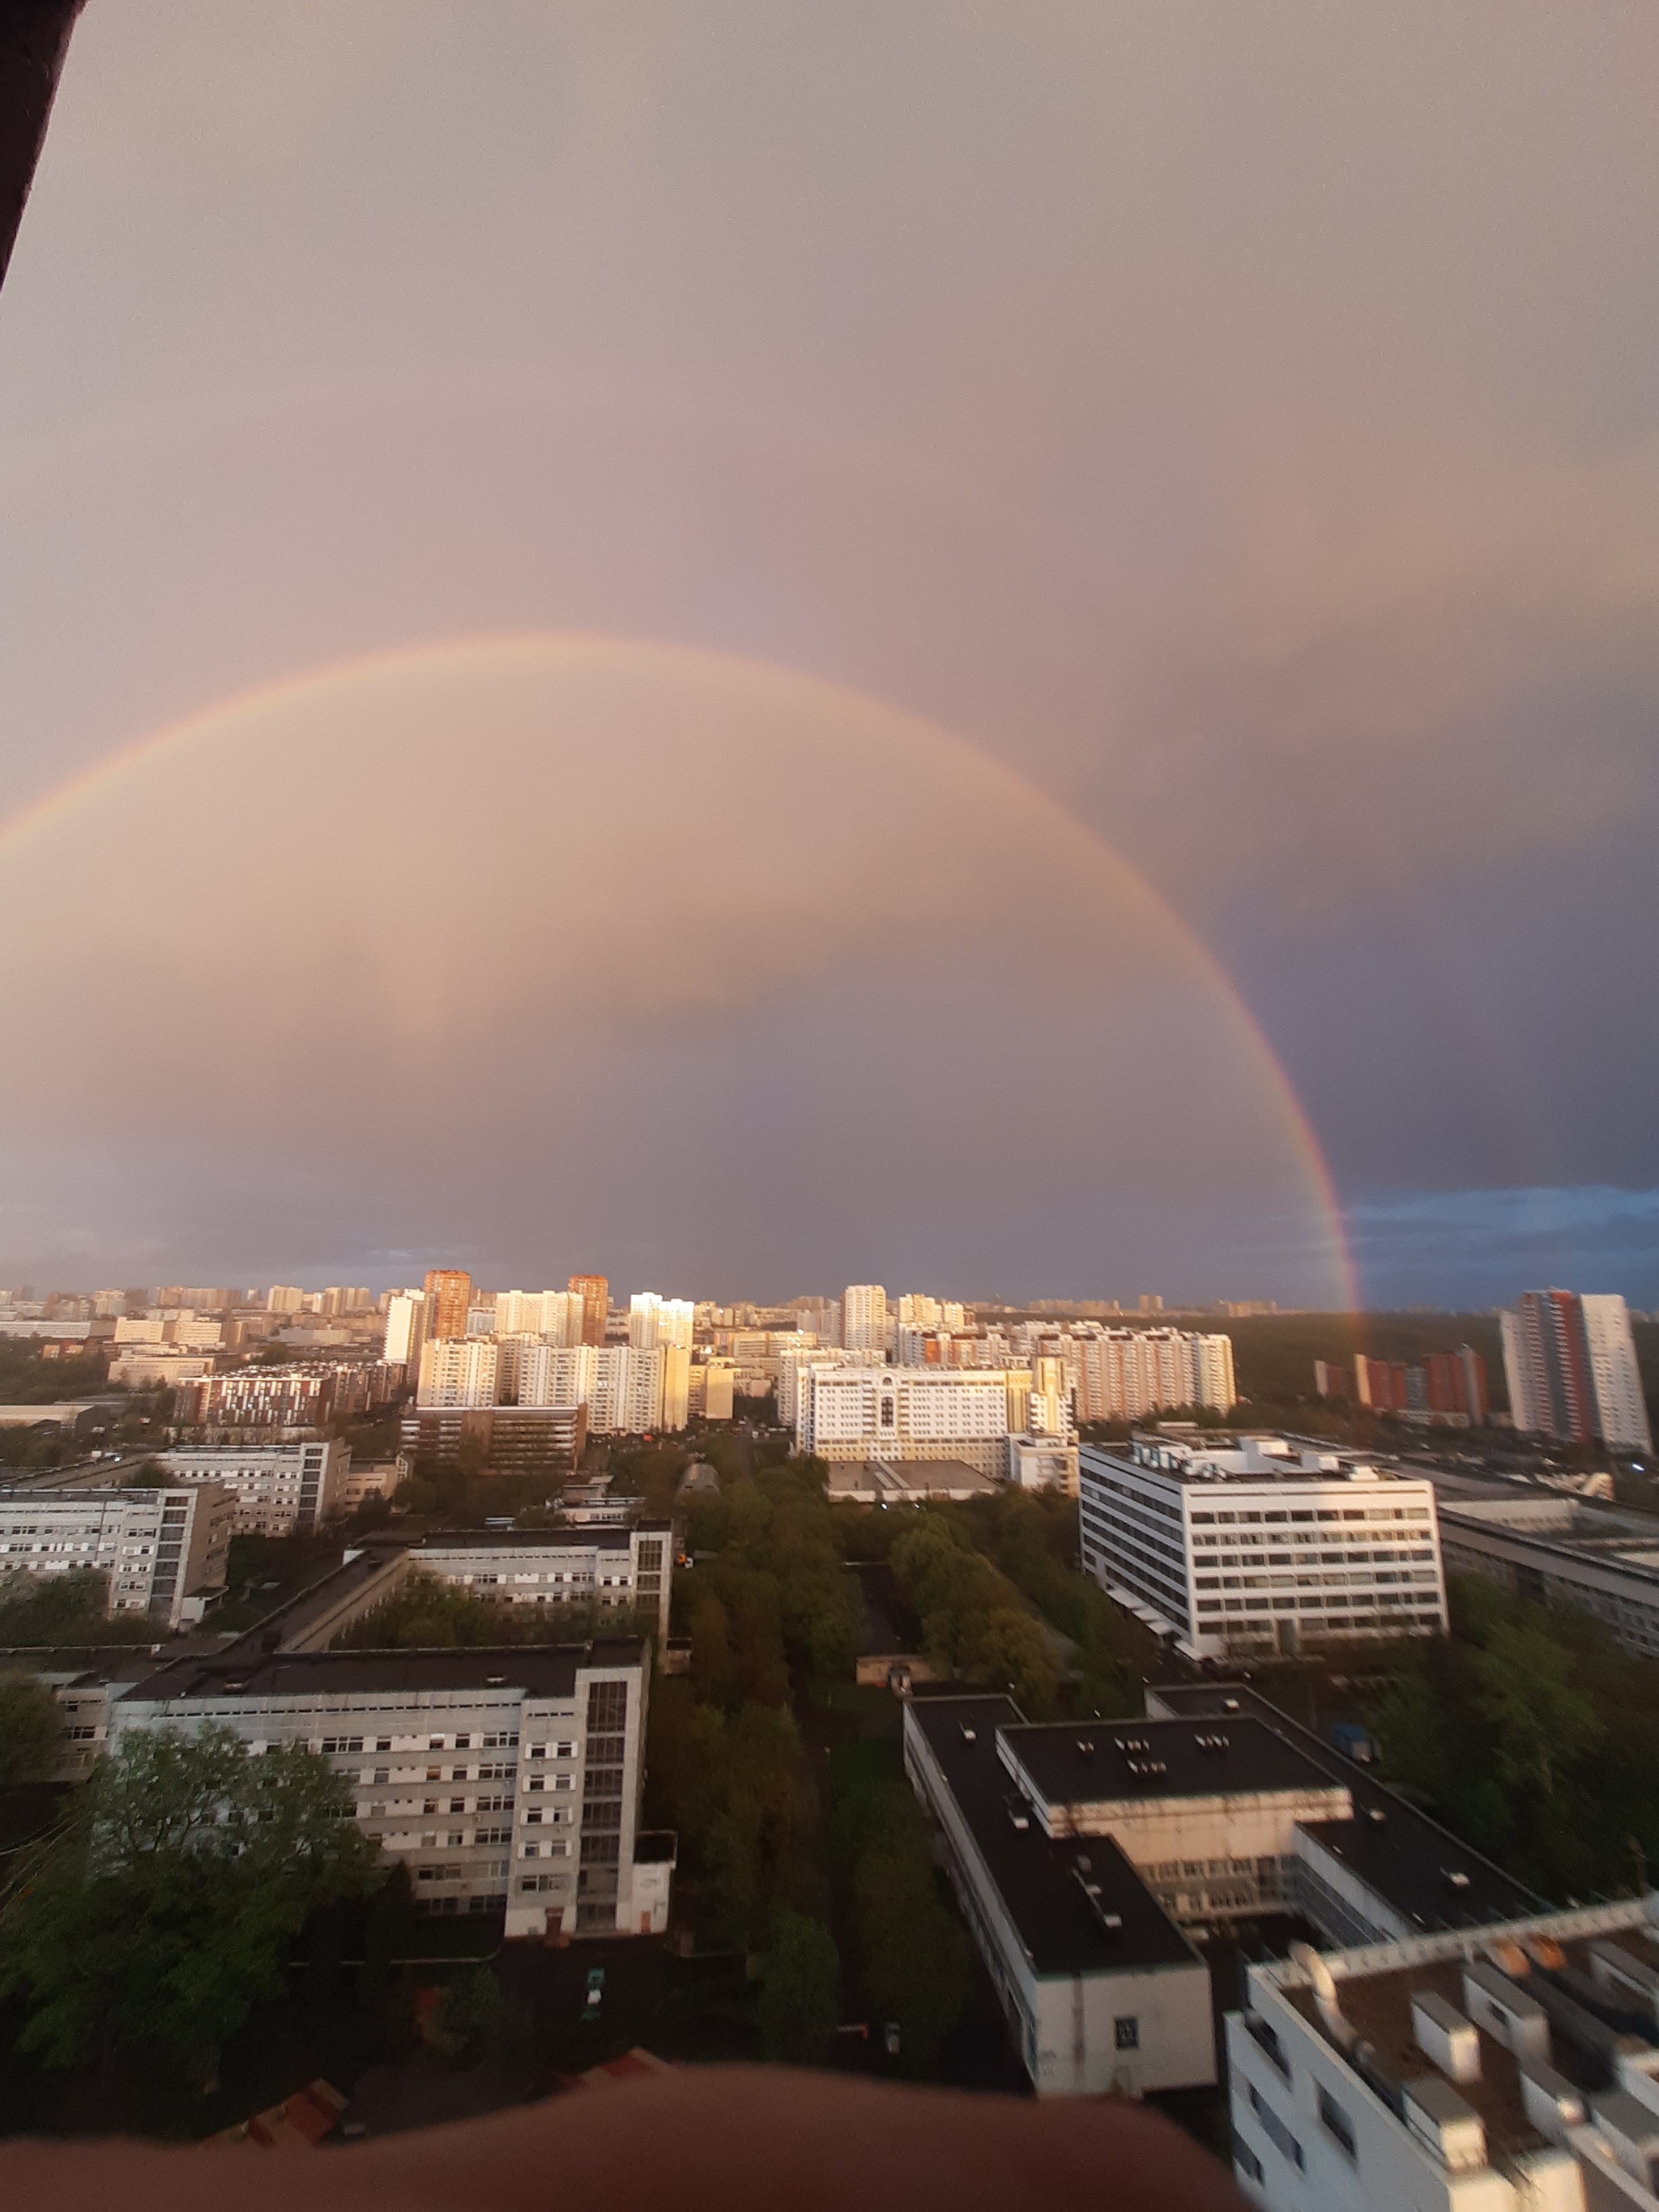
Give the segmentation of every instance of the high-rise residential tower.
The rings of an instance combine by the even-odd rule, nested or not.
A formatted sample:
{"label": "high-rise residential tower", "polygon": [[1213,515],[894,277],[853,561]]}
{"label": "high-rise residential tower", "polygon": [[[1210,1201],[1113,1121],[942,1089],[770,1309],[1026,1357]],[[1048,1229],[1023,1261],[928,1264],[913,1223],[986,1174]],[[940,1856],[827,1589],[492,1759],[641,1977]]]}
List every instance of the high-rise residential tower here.
{"label": "high-rise residential tower", "polygon": [[690,1350],[693,1342],[695,1308],[691,1301],[663,1298],[653,1291],[635,1293],[630,1300],[629,1343],[639,1350],[672,1346]]}
{"label": "high-rise residential tower", "polygon": [[1651,1436],[1626,1302],[1616,1293],[1581,1297],[1561,1290],[1523,1293],[1516,1308],[1501,1315],[1504,1363],[1514,1426],[1565,1443],[1601,1442],[1613,1449],[1651,1450]]}
{"label": "high-rise residential tower", "polygon": [[595,1274],[580,1274],[569,1277],[567,1288],[570,1293],[580,1295],[583,1303],[581,1342],[591,1345],[605,1344],[609,1307],[609,1285],[607,1277]]}
{"label": "high-rise residential tower", "polygon": [[842,1307],[842,1341],[845,1349],[881,1359],[885,1354],[889,1303],[883,1285],[866,1285],[849,1286],[844,1292]]}
{"label": "high-rise residential tower", "polygon": [[427,1273],[424,1286],[428,1304],[428,1338],[436,1340],[465,1338],[473,1291],[472,1279],[465,1270],[435,1269]]}

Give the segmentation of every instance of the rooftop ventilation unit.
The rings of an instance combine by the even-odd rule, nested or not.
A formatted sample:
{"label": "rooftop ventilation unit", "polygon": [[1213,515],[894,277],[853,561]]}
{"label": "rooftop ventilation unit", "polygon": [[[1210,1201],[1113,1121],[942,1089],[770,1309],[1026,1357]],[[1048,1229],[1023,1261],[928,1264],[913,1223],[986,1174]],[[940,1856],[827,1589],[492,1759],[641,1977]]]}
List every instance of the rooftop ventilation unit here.
{"label": "rooftop ventilation unit", "polygon": [[1080,1856],[1072,1874],[1097,1924],[1103,1933],[1110,1935],[1120,1932],[1122,1926],[1121,1915],[1106,1909],[1103,1904],[1102,1886],[1091,1879],[1091,1862],[1085,1856]]}

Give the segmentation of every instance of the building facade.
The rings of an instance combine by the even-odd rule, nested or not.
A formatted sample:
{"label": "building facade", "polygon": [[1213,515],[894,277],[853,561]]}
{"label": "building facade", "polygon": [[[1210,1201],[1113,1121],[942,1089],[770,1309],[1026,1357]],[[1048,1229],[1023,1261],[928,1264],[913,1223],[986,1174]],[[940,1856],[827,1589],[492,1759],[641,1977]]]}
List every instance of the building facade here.
{"label": "building facade", "polygon": [[434,1269],[428,1272],[423,1284],[428,1311],[425,1334],[428,1339],[464,1338],[467,1333],[468,1318],[473,1298],[473,1282],[469,1272],[453,1269]]}
{"label": "building facade", "polygon": [[906,1775],[940,1834],[945,1864],[1036,2094],[1047,2097],[1130,2094],[1211,2084],[1217,2079],[1209,1974],[1200,1954],[1152,1896],[1109,1838],[1079,1840],[1051,1832],[1021,1792],[1004,1756],[1005,1731],[1020,1727],[1024,1716],[1006,1698],[921,1698],[904,1705],[903,1738]]}
{"label": "building facade", "polygon": [[439,1337],[428,1340],[422,1348],[416,1402],[421,1408],[477,1408],[495,1406],[500,1395],[498,1385],[499,1350],[493,1338]]}
{"label": "building facade", "polygon": [[1397,1474],[1343,1453],[1300,1448],[1277,1437],[1241,1437],[1213,1444],[1152,1435],[1113,1448],[1085,1445],[1079,1451],[1079,1534],[1083,1567],[1114,1597],[1191,1658],[1203,1659],[1382,1636],[1444,1634],[1449,1625],[1434,1490],[1428,1480]]}
{"label": "building facade", "polygon": [[1245,2006],[1225,2020],[1235,2177],[1249,2201],[1272,2212],[1622,2212],[1653,2211],[1659,2147],[1659,1897],[1647,1897],[1326,1954],[1297,1944],[1288,1960],[1248,1967]]}
{"label": "building facade", "polygon": [[842,1347],[851,1353],[861,1353],[878,1362],[884,1358],[888,1344],[888,1302],[884,1286],[869,1285],[850,1286],[844,1291],[842,1304]]}
{"label": "building facade", "polygon": [[112,1745],[133,1729],[229,1727],[257,1752],[298,1742],[328,1759],[349,1785],[357,1823],[386,1857],[408,1865],[418,1905],[434,1914],[504,1911],[507,1936],[659,1934],[667,1924],[672,1838],[641,1835],[639,1820],[648,1671],[640,1640],[623,1638],[577,1645],[441,1652],[222,1654],[210,1660],[182,1660],[137,1684],[109,1710]]}
{"label": "building facade", "polygon": [[281,1537],[298,1533],[315,1533],[331,1515],[348,1510],[346,1493],[350,1468],[350,1447],[334,1440],[313,1440],[283,1443],[220,1447],[174,1447],[155,1456],[176,1482],[216,1484],[233,1501],[234,1533]]}
{"label": "building facade", "polygon": [[507,1474],[548,1475],[570,1471],[580,1461],[586,1439],[586,1407],[581,1405],[418,1408],[404,1413],[400,1422],[400,1448],[412,1460],[439,1467],[458,1466],[467,1450],[476,1455],[478,1465]]}
{"label": "building facade", "polygon": [[1162,1411],[1188,1406],[1229,1412],[1237,1398],[1231,1337],[1167,1329],[1096,1328],[1074,1332],[1063,1340],[1070,1352],[1078,1422],[1111,1419],[1139,1420]]}
{"label": "building facade", "polygon": [[110,1615],[146,1615],[170,1631],[198,1620],[223,1589],[235,1510],[231,1498],[216,1485],[204,1483],[153,1488],[0,1492],[0,1589],[15,1576],[40,1579],[90,1571],[106,1578]]}
{"label": "building facade", "polygon": [[1614,1449],[1651,1451],[1652,1439],[1627,1310],[1622,1296],[1582,1296],[1558,1290],[1523,1293],[1516,1306],[1500,1316],[1507,1383],[1515,1427],[1568,1444],[1601,1442]]}
{"label": "building facade", "polygon": [[810,1364],[798,1370],[797,1449],[833,1462],[957,1459],[996,1481],[1008,1479],[1010,1435],[1027,1433],[1030,1389],[1030,1372]]}
{"label": "building facade", "polygon": [[605,1344],[609,1315],[609,1284],[606,1276],[593,1274],[571,1275],[566,1289],[581,1301],[581,1331],[578,1341],[596,1346]]}

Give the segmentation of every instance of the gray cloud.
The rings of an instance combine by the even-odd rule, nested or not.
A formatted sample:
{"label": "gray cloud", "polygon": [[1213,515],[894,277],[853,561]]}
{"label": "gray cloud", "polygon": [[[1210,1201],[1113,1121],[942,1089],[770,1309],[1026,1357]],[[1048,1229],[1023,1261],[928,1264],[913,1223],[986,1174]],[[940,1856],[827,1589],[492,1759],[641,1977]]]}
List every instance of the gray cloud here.
{"label": "gray cloud", "polygon": [[[712,645],[817,671],[933,716],[1012,763],[1102,829],[1206,936],[1280,1047],[1352,1195],[1465,1186],[1654,1182],[1651,853],[1659,779],[1654,349],[1659,187],[1650,139],[1659,19],[1633,0],[1586,18],[1497,3],[1338,15],[1316,5],[860,9],[449,6],[358,0],[293,21],[258,6],[162,0],[85,18],[0,318],[0,773],[17,799],[211,699],[341,654],[483,629],[590,628]],[[772,988],[757,942],[738,995]]]}

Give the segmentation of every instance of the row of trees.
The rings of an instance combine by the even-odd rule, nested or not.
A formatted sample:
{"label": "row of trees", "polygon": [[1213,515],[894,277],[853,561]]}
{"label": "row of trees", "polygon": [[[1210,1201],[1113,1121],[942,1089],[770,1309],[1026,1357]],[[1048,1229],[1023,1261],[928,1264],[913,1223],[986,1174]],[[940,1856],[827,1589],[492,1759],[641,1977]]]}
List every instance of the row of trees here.
{"label": "row of trees", "polygon": [[[391,1595],[335,1638],[334,1649],[380,1650],[404,1648],[447,1649],[582,1641],[599,1634],[617,1635],[640,1632],[640,1617],[631,1607],[600,1607],[592,1601],[527,1606],[493,1602],[427,1571],[417,1570],[406,1574]],[[644,1622],[644,1633],[655,1632],[654,1608]]]}
{"label": "row of trees", "polygon": [[165,1630],[145,1614],[108,1614],[106,1577],[93,1570],[80,1570],[52,1577],[14,1576],[0,1584],[0,1649],[15,1650],[94,1644],[149,1644]]}
{"label": "row of trees", "polygon": [[898,1591],[920,1619],[924,1651],[930,1662],[969,1680],[1006,1686],[1030,1716],[1044,1717],[1054,1710],[1060,1674],[1051,1636],[1008,1580],[974,1544],[963,1528],[952,1517],[929,1510],[893,1543],[889,1560]]}
{"label": "row of trees", "polygon": [[787,1447],[733,1438],[710,1448],[724,1478],[718,1498],[699,1498],[690,1508],[690,1540],[696,1563],[680,1587],[692,1649],[690,1678],[661,1680],[653,1687],[649,1784],[652,1816],[678,1827],[701,1929],[760,1954],[759,2027],[767,2056],[792,2063],[824,2063],[848,1999],[860,1999],[878,2027],[897,2023],[902,2066],[925,2074],[961,2010],[969,1985],[966,1937],[941,1893],[928,1829],[885,1741],[846,1743],[836,1754],[825,1803],[823,1753],[808,1756],[796,1713],[818,1730],[823,1709],[843,1699],[861,1638],[863,1592],[842,1558],[842,1523],[828,1504],[820,1462],[783,1457]]}
{"label": "row of trees", "polygon": [[1410,1648],[1389,1691],[1368,1715],[1389,1779],[1421,1796],[1465,1840],[1555,1901],[1626,1892],[1659,1869],[1659,1663],[1629,1657],[1589,1614],[1523,1602],[1483,1579],[1451,1578],[1452,1636]]}
{"label": "row of trees", "polygon": [[763,1458],[757,1467],[735,1439],[720,1451],[727,1469],[719,1496],[698,1498],[690,1509],[688,1540],[697,1564],[677,1580],[676,1598],[692,1645],[690,1677],[660,1679],[653,1687],[647,1759],[650,1817],[679,1831],[682,1866],[695,1890],[697,1917],[705,1935],[750,1949],[765,1943],[781,1911],[822,1920],[829,1893],[817,1836],[821,1811],[793,1706],[853,1671],[863,1607],[856,1582],[842,1563],[821,1468],[813,1462]]}

